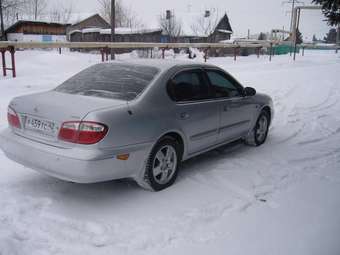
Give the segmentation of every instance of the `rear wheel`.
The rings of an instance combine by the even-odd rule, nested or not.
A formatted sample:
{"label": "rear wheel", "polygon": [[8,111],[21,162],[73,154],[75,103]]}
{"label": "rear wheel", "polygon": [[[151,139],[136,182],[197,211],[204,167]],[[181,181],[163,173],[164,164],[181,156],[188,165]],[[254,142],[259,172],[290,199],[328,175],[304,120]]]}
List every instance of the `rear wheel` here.
{"label": "rear wheel", "polygon": [[246,141],[246,143],[250,145],[259,146],[265,143],[266,140],[268,135],[270,120],[270,116],[268,112],[266,111],[262,111],[258,119],[254,128],[247,138]]}
{"label": "rear wheel", "polygon": [[179,163],[180,161],[179,145],[178,145],[177,141],[170,137],[166,137],[159,142],[157,144],[153,149],[150,154],[146,166],[145,171],[144,180],[153,191],[159,191],[164,189],[172,185],[175,181],[177,177]]}

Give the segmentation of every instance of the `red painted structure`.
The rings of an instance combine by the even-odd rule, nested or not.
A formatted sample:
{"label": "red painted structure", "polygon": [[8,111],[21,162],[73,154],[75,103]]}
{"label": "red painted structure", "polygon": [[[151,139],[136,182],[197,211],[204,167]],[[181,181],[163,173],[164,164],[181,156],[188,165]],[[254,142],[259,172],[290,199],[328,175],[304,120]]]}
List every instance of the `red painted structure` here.
{"label": "red painted structure", "polygon": [[[15,57],[15,48],[13,47],[10,47],[6,48],[0,48],[0,50],[2,58],[2,62],[3,76],[7,76],[7,70],[11,70],[13,78],[17,77],[16,76],[16,72]],[[9,51],[11,55],[11,59],[12,67],[7,67],[6,62],[6,52]]]}

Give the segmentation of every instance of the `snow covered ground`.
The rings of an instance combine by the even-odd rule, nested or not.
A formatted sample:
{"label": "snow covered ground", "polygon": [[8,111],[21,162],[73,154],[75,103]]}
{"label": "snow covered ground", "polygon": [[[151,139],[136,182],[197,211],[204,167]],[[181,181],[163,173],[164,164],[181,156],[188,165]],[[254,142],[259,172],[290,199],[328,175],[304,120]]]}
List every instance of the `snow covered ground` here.
{"label": "snow covered ground", "polygon": [[[230,58],[216,58],[208,61],[224,68],[233,74],[244,84],[271,95],[275,101],[276,115],[267,143],[263,147],[256,148],[235,144],[204,154],[185,163],[176,184],[172,187],[159,193],[153,193],[140,189],[134,182],[116,181],[91,185],[83,185],[64,182],[40,174],[10,161],[0,152],[0,255],[87,254],[164,254],[305,255],[340,255],[340,56],[330,52],[307,52],[305,57],[299,57],[295,63],[287,56],[274,57],[271,63],[265,55],[258,59],[254,56],[240,58],[235,62]],[[82,69],[100,61],[99,55],[72,53],[59,55],[55,52],[37,51],[17,52],[18,79],[0,77],[0,130],[7,125],[6,117],[7,105],[11,98],[20,95],[51,89],[68,77]]]}

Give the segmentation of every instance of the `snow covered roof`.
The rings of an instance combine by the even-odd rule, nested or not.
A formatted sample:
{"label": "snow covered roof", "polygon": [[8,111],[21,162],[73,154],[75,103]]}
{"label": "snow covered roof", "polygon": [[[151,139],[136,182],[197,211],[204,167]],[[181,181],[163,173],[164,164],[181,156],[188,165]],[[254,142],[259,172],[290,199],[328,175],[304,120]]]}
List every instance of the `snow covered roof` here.
{"label": "snow covered roof", "polygon": [[52,27],[65,27],[65,28],[70,25],[69,24],[65,24],[52,22],[34,21],[26,20],[20,20],[10,26],[6,29],[6,33],[9,33],[18,32],[16,31],[20,26],[29,24],[30,25],[44,25]]}
{"label": "snow covered roof", "polygon": [[97,14],[95,13],[72,13],[69,19],[65,21],[56,21],[51,18],[51,15],[47,14],[41,15],[40,14],[37,20],[32,19],[32,17],[28,15],[19,14],[19,21],[30,22],[52,23],[57,24],[55,23],[66,24],[74,24],[91,17]]}
{"label": "snow covered roof", "polygon": [[[120,28],[115,28],[115,34],[138,34],[149,33],[160,32],[163,30],[159,28],[157,28],[151,29],[153,28],[147,29],[139,29],[123,27],[118,27]],[[100,32],[100,34],[111,34],[111,29],[101,29]]]}
{"label": "snow covered roof", "polygon": [[103,29],[99,28],[86,28],[82,30],[77,30],[83,33],[101,33],[99,32]]}
{"label": "snow covered roof", "polygon": [[228,34],[232,34],[233,32],[229,30],[218,29],[219,32]]}
{"label": "snow covered roof", "polygon": [[[158,28],[152,29],[137,29],[122,27],[120,27],[115,29],[115,34],[119,35],[130,34],[140,34],[149,33],[160,32],[163,30]],[[111,29],[92,28],[85,28],[87,29],[78,30],[74,30],[70,32],[70,34],[77,33],[84,33],[82,34],[89,33],[94,33],[107,34],[111,34]]]}

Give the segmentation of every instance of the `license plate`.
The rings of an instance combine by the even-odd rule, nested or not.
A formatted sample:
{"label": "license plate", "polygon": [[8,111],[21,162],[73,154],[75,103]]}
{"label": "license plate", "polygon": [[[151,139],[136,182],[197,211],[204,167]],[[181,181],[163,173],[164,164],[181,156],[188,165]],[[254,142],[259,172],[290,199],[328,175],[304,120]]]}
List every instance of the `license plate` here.
{"label": "license plate", "polygon": [[32,117],[27,117],[26,119],[26,123],[25,128],[30,130],[39,132],[45,134],[50,135],[54,135],[56,131],[57,128],[55,123],[51,121],[43,120],[38,118]]}

